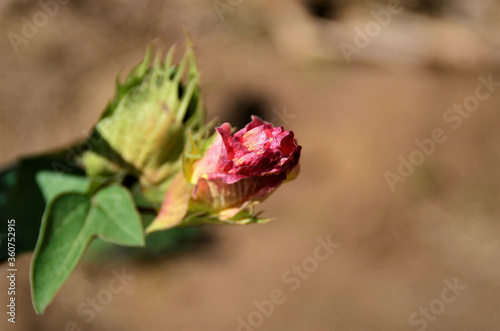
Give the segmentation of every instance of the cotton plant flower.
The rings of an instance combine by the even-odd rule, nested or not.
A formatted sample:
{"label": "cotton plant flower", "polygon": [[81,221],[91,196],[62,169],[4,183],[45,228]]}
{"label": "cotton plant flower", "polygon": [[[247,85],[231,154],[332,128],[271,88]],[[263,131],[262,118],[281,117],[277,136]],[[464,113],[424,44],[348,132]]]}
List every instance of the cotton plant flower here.
{"label": "cotton plant flower", "polygon": [[[196,64],[192,42],[188,42],[185,53],[178,64],[173,63],[175,48],[170,49],[163,63],[160,51],[153,60],[151,48],[147,51],[145,59],[130,73],[123,83],[118,80],[116,95],[104,111],[88,140],[78,146],[91,146],[80,157],[86,176],[58,172],[52,162],[53,172],[43,166],[34,174],[46,207],[41,218],[38,238],[34,250],[30,270],[31,291],[35,312],[42,314],[76,267],[87,247],[95,238],[118,245],[142,247],[147,245],[146,235],[152,232],[178,227],[196,226],[204,224],[244,224],[270,221],[254,213],[254,206],[268,198],[281,184],[297,177],[301,150],[293,132],[264,121],[256,116],[242,129],[235,132],[229,123],[221,124],[211,136],[214,125],[205,121],[205,112],[200,91],[200,77]],[[76,151],[67,150],[62,153],[66,158],[76,155],[78,161],[83,148]],[[24,197],[34,196],[13,191],[18,195],[8,197],[17,203]],[[38,161],[48,162],[43,155]],[[144,226],[153,218],[145,231]]]}
{"label": "cotton plant flower", "polygon": [[276,127],[253,115],[252,121],[244,128],[233,134],[230,123],[225,123],[216,129],[216,133],[207,141],[192,139],[184,152],[183,163],[183,171],[176,176],[167,194],[157,217],[146,231],[151,232],[178,226],[187,226],[203,224],[245,224],[253,222],[266,222],[270,219],[262,219],[253,214],[253,207],[264,200],[284,182],[295,178],[299,171],[299,161],[301,149],[292,131],[287,131],[282,127]]}

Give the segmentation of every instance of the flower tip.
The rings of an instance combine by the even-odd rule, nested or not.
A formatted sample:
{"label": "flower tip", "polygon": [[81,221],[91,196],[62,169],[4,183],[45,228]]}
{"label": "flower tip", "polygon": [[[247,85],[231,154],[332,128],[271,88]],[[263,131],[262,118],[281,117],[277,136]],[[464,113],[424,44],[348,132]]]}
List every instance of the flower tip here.
{"label": "flower tip", "polygon": [[262,125],[269,124],[269,123],[263,120],[259,117],[255,115],[251,115],[251,121],[250,123],[246,125],[245,129],[248,131],[254,128]]}

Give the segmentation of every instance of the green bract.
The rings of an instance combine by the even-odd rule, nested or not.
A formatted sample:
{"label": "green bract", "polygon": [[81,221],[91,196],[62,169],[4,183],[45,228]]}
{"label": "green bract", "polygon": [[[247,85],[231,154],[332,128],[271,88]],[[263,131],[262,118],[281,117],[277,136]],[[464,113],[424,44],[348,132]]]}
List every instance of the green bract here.
{"label": "green bract", "polygon": [[132,175],[139,178],[145,197],[154,205],[161,204],[166,190],[174,176],[181,168],[181,156],[189,131],[199,129],[204,124],[205,116],[200,95],[200,81],[192,46],[188,46],[183,58],[177,66],[172,64],[175,48],[171,48],[166,57],[165,63],[161,63],[161,52],[152,62],[152,49],[148,49],[144,61],[134,68],[123,84],[117,81],[117,94],[108,106],[97,124],[90,140],[91,150],[84,154],[83,159],[87,175],[92,176]]}

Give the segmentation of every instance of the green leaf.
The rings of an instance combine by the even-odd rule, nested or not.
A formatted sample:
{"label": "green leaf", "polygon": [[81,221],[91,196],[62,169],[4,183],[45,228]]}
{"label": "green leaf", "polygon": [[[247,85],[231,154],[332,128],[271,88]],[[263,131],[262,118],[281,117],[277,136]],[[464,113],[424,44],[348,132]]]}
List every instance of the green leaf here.
{"label": "green leaf", "polygon": [[89,183],[88,179],[86,177],[78,176],[71,175],[63,173],[46,171],[42,171],[36,174],[36,180],[39,186],[43,196],[46,202],[50,201],[56,196],[61,193],[66,192],[84,193],[88,187]]}
{"label": "green leaf", "polygon": [[74,269],[82,256],[86,247],[96,236],[103,240],[121,245],[134,246],[144,246],[143,230],[140,217],[135,208],[132,198],[126,188],[119,186],[109,186],[99,191],[92,197],[79,193],[63,193],[56,196],[48,205],[43,218],[39,237],[31,265],[31,284],[34,309],[39,314],[43,312]]}
{"label": "green leaf", "polygon": [[[32,251],[35,247],[46,203],[43,195],[36,179],[36,175],[41,171],[49,171],[56,172],[63,176],[67,173],[74,175],[84,175],[84,173],[74,162],[70,162],[81,149],[81,144],[77,144],[65,149],[52,152],[48,154],[28,157],[21,159],[14,165],[10,168],[0,172],[0,197],[3,203],[0,203],[0,219],[6,220],[11,219],[16,219],[16,254],[21,254],[28,251]],[[0,262],[8,257],[7,242],[3,241],[0,246]],[[6,237],[6,227],[0,228],[0,236]]]}
{"label": "green leaf", "polygon": [[[173,228],[166,231],[157,231],[146,236],[145,240],[146,242],[144,247],[127,247],[114,245],[103,241],[99,239],[95,239],[88,247],[82,261],[90,261],[104,264],[113,261],[114,263],[132,258],[143,259],[153,259],[158,257],[167,255],[171,256],[189,250],[203,247],[203,245],[210,236],[199,227],[190,227],[188,228]],[[146,227],[156,217],[156,213],[146,212],[141,212],[142,222]]]}

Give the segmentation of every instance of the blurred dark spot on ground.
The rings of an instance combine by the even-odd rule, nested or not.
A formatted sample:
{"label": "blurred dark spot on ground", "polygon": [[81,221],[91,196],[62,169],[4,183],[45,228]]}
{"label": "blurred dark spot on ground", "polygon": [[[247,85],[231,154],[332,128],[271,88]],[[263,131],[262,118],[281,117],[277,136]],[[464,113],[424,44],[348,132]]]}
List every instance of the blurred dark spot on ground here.
{"label": "blurred dark spot on ground", "polygon": [[438,17],[442,15],[444,7],[443,4],[443,0],[413,0],[411,1],[406,1],[405,5],[410,9],[416,12],[420,13],[425,14],[432,17]]}
{"label": "blurred dark spot on ground", "polygon": [[240,92],[229,104],[228,108],[221,117],[221,122],[227,122],[231,123],[233,127],[240,129],[250,122],[251,115],[255,115],[269,122],[273,115],[270,112],[271,107],[270,107],[268,99],[264,96],[255,92],[247,93],[244,94]]}
{"label": "blurred dark spot on ground", "polygon": [[311,14],[317,17],[328,19],[337,19],[340,17],[340,13],[342,5],[345,1],[339,0],[303,0],[302,2]]}
{"label": "blurred dark spot on ground", "polygon": [[10,3],[8,9],[8,14],[13,15],[17,15],[24,14],[29,11],[36,7],[36,2],[34,1],[19,0],[14,2]]}

